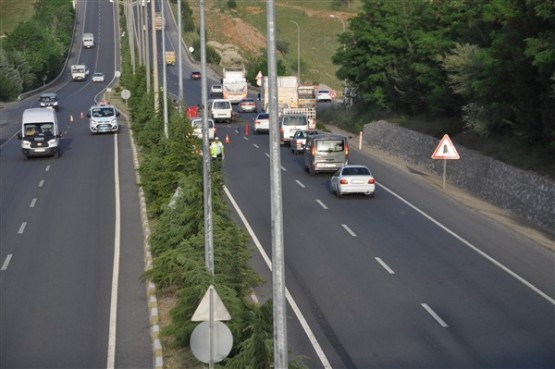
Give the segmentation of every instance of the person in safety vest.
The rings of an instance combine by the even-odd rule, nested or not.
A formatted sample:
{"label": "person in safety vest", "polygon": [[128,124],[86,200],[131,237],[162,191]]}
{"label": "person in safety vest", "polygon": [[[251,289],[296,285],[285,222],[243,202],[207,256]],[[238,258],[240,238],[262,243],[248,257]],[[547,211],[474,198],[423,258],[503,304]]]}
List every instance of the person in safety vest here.
{"label": "person in safety vest", "polygon": [[210,145],[210,152],[212,160],[220,160],[224,159],[225,155],[224,154],[224,146],[220,141],[218,137],[215,137],[213,142]]}

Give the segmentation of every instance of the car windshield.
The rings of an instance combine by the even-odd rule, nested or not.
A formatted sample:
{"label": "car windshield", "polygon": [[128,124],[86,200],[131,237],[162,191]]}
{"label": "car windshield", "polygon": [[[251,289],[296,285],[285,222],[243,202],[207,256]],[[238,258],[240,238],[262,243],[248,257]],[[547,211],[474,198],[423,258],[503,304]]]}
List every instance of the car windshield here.
{"label": "car windshield", "polygon": [[110,117],[115,115],[115,109],[112,107],[101,107],[99,108],[95,108],[91,109],[91,116],[94,117],[98,118],[105,117]]}
{"label": "car windshield", "polygon": [[316,150],[319,152],[340,152],[344,151],[344,141],[342,140],[317,140],[316,143]]}
{"label": "car windshield", "polygon": [[41,96],[40,99],[43,102],[55,102],[57,100],[55,96]]}
{"label": "car windshield", "polygon": [[261,114],[260,113],[257,117],[257,119],[261,120],[262,119],[269,119],[269,114],[265,113]]}
{"label": "car windshield", "polygon": [[320,89],[319,94],[329,94],[329,91],[325,90],[321,90]]}
{"label": "car windshield", "polygon": [[367,168],[363,167],[347,167],[349,168],[344,168],[342,174],[345,175],[370,175],[370,171]]}
{"label": "car windshield", "polygon": [[303,125],[307,125],[307,122],[306,117],[302,116],[285,116],[283,119],[283,125],[290,126]]}
{"label": "car windshield", "polygon": [[53,129],[53,123],[51,122],[46,122],[42,123],[38,123],[26,124],[24,126],[24,136],[28,137],[31,136],[51,136],[54,134]]}

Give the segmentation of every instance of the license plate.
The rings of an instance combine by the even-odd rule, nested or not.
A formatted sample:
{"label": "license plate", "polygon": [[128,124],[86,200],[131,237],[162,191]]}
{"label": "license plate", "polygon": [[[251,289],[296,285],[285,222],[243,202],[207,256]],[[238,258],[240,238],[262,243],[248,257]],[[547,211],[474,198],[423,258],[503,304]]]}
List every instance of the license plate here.
{"label": "license plate", "polygon": [[353,180],[352,183],[355,184],[363,184],[366,182],[363,180]]}
{"label": "license plate", "polygon": [[45,152],[45,149],[36,149],[33,151],[38,152]]}
{"label": "license plate", "polygon": [[324,167],[335,167],[335,164],[327,164],[325,163],[321,165]]}

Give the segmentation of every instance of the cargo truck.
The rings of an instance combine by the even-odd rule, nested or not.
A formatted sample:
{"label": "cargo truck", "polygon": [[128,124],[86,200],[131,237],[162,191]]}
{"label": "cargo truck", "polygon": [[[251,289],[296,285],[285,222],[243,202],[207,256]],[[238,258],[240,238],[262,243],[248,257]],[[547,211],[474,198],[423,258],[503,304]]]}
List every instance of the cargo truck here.
{"label": "cargo truck", "polygon": [[155,14],[155,28],[158,32],[158,30],[162,30],[163,27],[165,27],[165,21],[162,16],[161,13],[157,12]]}
{"label": "cargo truck", "polygon": [[91,33],[84,33],[82,39],[83,47],[86,48],[93,48],[94,46],[94,35]]}
{"label": "cargo truck", "polygon": [[246,72],[244,67],[227,67],[229,68],[224,68],[222,82],[223,98],[228,100],[235,104],[247,97],[248,89],[246,78]]}
{"label": "cargo truck", "polygon": [[176,63],[176,56],[175,51],[166,51],[165,54],[165,61],[167,65],[172,65],[173,67]]}
{"label": "cargo truck", "polygon": [[82,81],[86,80],[86,76],[90,73],[89,72],[88,68],[84,65],[71,65],[71,71],[72,79],[75,81]]}

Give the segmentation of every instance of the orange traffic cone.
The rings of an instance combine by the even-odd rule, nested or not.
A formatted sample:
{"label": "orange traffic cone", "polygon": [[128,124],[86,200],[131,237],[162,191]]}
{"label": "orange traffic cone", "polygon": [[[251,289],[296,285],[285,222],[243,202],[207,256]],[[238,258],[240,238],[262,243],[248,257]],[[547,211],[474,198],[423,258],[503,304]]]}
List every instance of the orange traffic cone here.
{"label": "orange traffic cone", "polygon": [[70,115],[70,123],[73,123],[74,122],[73,115]]}
{"label": "orange traffic cone", "polygon": [[229,144],[230,142],[229,134],[226,134],[225,141],[226,144]]}
{"label": "orange traffic cone", "polygon": [[245,131],[244,135],[247,136],[249,135],[249,126],[247,122],[245,125]]}

